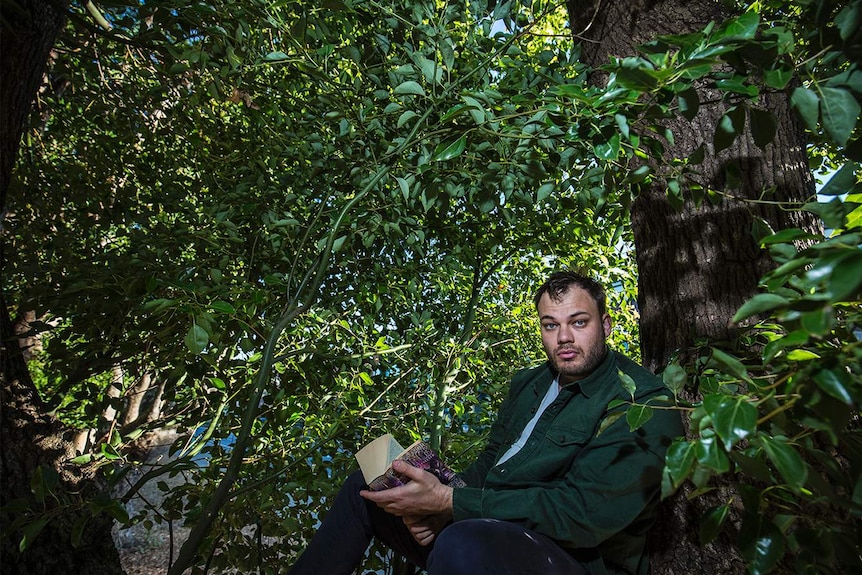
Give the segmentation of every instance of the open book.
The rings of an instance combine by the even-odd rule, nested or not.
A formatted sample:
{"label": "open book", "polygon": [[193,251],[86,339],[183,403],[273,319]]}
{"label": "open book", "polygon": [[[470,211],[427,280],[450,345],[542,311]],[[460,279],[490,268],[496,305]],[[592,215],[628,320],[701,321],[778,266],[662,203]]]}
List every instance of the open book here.
{"label": "open book", "polygon": [[391,434],[386,434],[374,440],[358,451],[355,456],[370,490],[377,491],[406,484],[410,479],[394,471],[391,467],[392,462],[397,459],[404,460],[413,466],[433,473],[442,483],[457,487],[463,487],[467,484],[450,469],[424,441],[418,440],[404,450]]}

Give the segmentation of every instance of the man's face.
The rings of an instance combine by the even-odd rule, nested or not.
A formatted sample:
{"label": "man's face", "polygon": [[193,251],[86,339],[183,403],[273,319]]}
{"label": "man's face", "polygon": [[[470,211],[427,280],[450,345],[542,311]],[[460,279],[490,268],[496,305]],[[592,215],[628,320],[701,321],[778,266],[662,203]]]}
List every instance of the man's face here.
{"label": "man's face", "polygon": [[576,286],[571,286],[559,301],[555,301],[546,293],[542,295],[537,307],[540,320],[543,345],[549,359],[559,374],[559,381],[561,385],[582,379],[594,371],[601,362],[605,353],[605,339],[611,332],[611,321],[608,314],[599,317],[597,304],[586,291]]}

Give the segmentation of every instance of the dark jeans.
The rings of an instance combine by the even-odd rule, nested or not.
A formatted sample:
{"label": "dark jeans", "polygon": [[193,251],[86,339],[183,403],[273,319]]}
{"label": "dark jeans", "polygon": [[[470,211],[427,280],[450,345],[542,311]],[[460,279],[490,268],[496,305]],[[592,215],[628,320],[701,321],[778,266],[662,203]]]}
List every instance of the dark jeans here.
{"label": "dark jeans", "polygon": [[478,519],[459,521],[451,524],[442,531],[431,546],[423,547],[417,544],[399,517],[391,515],[359,496],[359,491],[366,487],[361,472],[355,472],[345,481],[328,514],[306,550],[290,571],[290,575],[351,575],[362,562],[365,552],[374,536],[415,564],[425,569],[429,575],[586,575],[584,568],[550,539],[512,523],[488,519]]}

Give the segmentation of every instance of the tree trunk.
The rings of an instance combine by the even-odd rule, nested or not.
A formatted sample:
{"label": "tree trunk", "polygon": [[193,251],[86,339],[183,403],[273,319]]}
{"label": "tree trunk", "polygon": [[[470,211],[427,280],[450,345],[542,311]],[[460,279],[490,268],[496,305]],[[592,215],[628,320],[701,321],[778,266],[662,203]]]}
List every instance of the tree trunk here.
{"label": "tree trunk", "polygon": [[[738,307],[757,291],[759,279],[773,265],[768,255],[756,245],[751,234],[754,215],[763,218],[776,230],[793,226],[811,230],[819,228],[815,218],[802,212],[782,211],[775,203],[757,202],[806,202],[814,196],[814,185],[805,153],[803,129],[791,113],[787,94],[764,95],[758,105],[774,114],[779,125],[776,138],[764,151],[755,146],[750,135],[738,138],[732,146],[716,154],[713,147],[713,133],[728,105],[704,86],[697,86],[701,103],[698,115],[690,122],[681,118],[666,125],[674,133],[674,145],[666,147],[667,158],[688,158],[701,144],[706,148],[705,160],[699,167],[701,185],[733,195],[716,206],[705,200],[698,208],[689,200],[679,212],[670,205],[663,182],[642,192],[633,205],[631,214],[637,256],[641,345],[644,366],[657,372],[677,353],[684,363],[698,340],[727,341],[735,335],[731,320]],[[583,59],[593,67],[603,65],[613,56],[634,56],[636,47],[659,35],[693,32],[703,29],[710,21],[721,22],[726,16],[720,3],[712,1],[570,0],[568,6],[572,30],[582,41]],[[703,548],[698,544],[699,519],[705,508],[725,501],[719,489],[712,501],[701,497],[689,503],[682,492],[664,504],[661,520],[653,533],[652,572],[665,575],[697,573],[744,573],[744,566],[728,535]],[[741,180],[731,188],[726,180],[728,169]],[[592,80],[601,83],[606,79],[598,76]]]}
{"label": "tree trunk", "polygon": [[[30,378],[4,293],[0,291],[0,408],[0,509],[4,535],[0,540],[0,556],[4,573],[37,574],[104,574],[123,573],[111,534],[112,519],[102,511],[91,512],[82,502],[90,500],[100,489],[92,474],[68,464],[73,452],[67,437],[69,430],[47,413]],[[65,22],[68,1],[22,0],[14,3],[14,9],[4,4],[0,34],[0,75],[2,82],[0,93],[0,125],[4,126],[0,139],[0,224],[10,210],[7,196],[24,124],[44,75],[47,60],[56,37]],[[10,529],[16,519],[26,518],[23,528],[45,518],[50,519],[23,552],[19,551],[20,530]],[[6,269],[7,254],[5,243],[0,246],[0,268]],[[85,519],[87,523],[78,536],[74,526]]]}
{"label": "tree trunk", "polygon": [[[5,301],[0,293],[0,312],[2,319],[3,344],[0,348],[0,472],[3,487],[0,491],[0,521],[6,531],[16,519],[26,518],[25,523],[16,530],[10,530],[0,541],[0,551],[4,573],[56,575],[60,573],[114,574],[123,572],[118,554],[111,535],[112,518],[103,511],[93,511],[82,502],[92,501],[101,488],[93,473],[68,463],[73,456],[71,444],[66,439],[70,432],[60,422],[47,414],[28,373],[17,339],[8,337],[14,330]],[[18,546],[23,530],[42,519],[48,519],[47,524],[21,553]],[[86,522],[78,538],[74,526]],[[40,473],[43,481],[32,482]],[[34,484],[45,488],[33,488]]]}
{"label": "tree trunk", "polygon": [[0,69],[4,83],[0,92],[0,123],[3,127],[3,133],[0,139],[0,205],[6,208],[6,194],[19,147],[24,123],[31,110],[31,104],[44,76],[47,60],[56,38],[65,21],[69,0],[54,2],[42,0],[24,0],[15,3],[16,9],[4,9],[0,37]]}

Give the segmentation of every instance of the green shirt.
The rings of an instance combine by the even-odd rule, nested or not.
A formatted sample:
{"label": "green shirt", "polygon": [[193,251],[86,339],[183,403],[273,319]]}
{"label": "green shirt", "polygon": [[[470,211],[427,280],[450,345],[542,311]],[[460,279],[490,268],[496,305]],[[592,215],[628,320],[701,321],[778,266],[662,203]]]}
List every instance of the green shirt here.
{"label": "green shirt", "polygon": [[494,464],[517,438],[534,413],[556,375],[549,364],[518,372],[512,380],[510,391],[491,430],[487,446],[474,463],[460,474],[469,487],[455,489],[453,496],[454,519],[487,518],[510,521],[550,537],[586,566],[590,574],[646,574],[649,560],[645,553],[646,531],[654,521],[665,454],[672,438],[683,434],[679,413],[674,410],[654,410],[653,418],[633,433],[622,416],[599,434],[599,425],[610,412],[606,407],[613,399],[632,400],[619,378],[618,369],[636,382],[635,400],[640,404],[659,396],[671,397],[661,380],[619,353],[611,351],[592,375],[564,387],[542,415],[525,446],[503,465]]}

